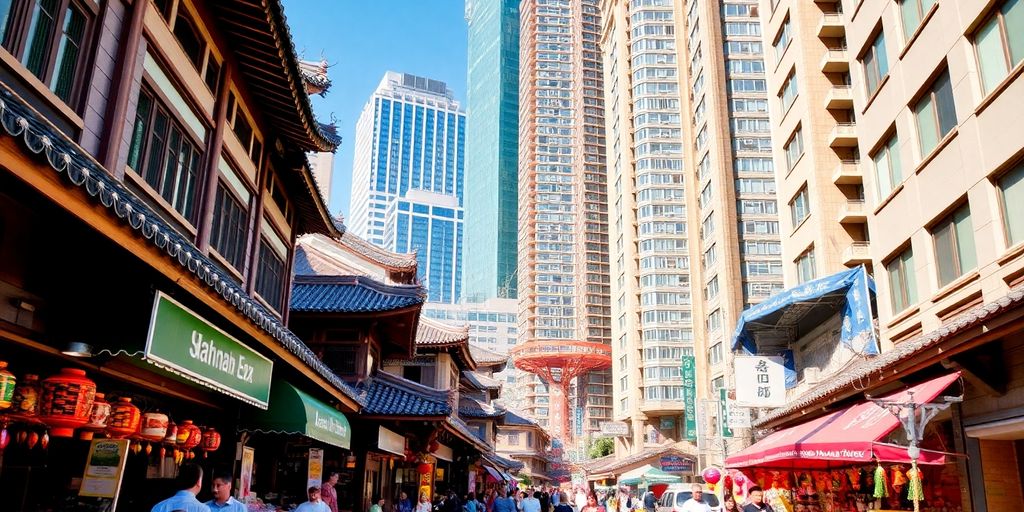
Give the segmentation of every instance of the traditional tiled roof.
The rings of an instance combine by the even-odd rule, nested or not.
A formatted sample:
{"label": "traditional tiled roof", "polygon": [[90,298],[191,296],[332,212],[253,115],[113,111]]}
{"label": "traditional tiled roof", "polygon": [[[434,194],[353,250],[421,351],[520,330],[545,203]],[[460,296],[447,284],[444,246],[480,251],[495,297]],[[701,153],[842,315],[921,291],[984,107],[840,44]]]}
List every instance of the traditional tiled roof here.
{"label": "traditional tiled roof", "polygon": [[462,420],[456,417],[446,417],[444,425],[448,430],[456,434],[472,445],[482,453],[493,453],[493,446],[488,442],[480,437],[478,431],[472,428]]}
{"label": "traditional tiled roof", "polygon": [[235,283],[235,278],[224,273],[219,266],[198,250],[189,237],[184,236],[80,147],[4,85],[0,83],[0,125],[6,133],[20,141],[28,151],[41,156],[56,173],[67,178],[70,185],[81,189],[108,210],[109,215],[122,219],[137,235],[168,256],[170,260],[195,276],[257,327],[279,343],[320,376],[348,397],[359,401],[354,389],[338,377],[293,333],[274,314]]}
{"label": "traditional tiled roof", "polygon": [[481,454],[482,458],[493,465],[497,466],[501,469],[505,469],[511,471],[521,471],[525,466],[523,462],[501,456],[501,455],[491,452],[493,453],[487,453]]}
{"label": "traditional tiled roof", "polygon": [[326,313],[363,313],[398,310],[422,304],[425,299],[422,288],[417,285],[386,285],[367,277],[359,276],[296,276],[293,282],[291,305],[291,311]]}
{"label": "traditional tiled roof", "polygon": [[358,387],[364,406],[361,414],[372,416],[409,416],[442,417],[451,415],[452,408],[448,401],[447,393],[383,372],[378,372],[370,379]]}
{"label": "traditional tiled roof", "polygon": [[373,262],[393,270],[408,272],[415,272],[417,268],[416,252],[406,254],[390,252],[371,243],[354,234],[345,231],[338,240],[344,245],[352,250],[359,255]]}
{"label": "traditional tiled roof", "polygon": [[463,378],[479,390],[493,390],[500,389],[502,384],[499,380],[490,377],[477,372],[469,371],[463,371],[462,374]]}
{"label": "traditional tiled roof", "polygon": [[468,397],[461,396],[459,402],[459,416],[462,418],[496,418],[504,415],[506,411],[494,408],[490,405]]}
{"label": "traditional tiled roof", "polygon": [[634,465],[649,459],[654,459],[669,455],[677,455],[690,458],[696,458],[696,452],[690,444],[684,446],[684,442],[666,445],[646,448],[641,452],[617,459],[612,455],[584,462],[583,466],[588,474],[613,473],[620,469]]}
{"label": "traditional tiled roof", "polygon": [[300,72],[305,83],[307,92],[324,96],[332,84],[327,72],[328,64],[326,60],[316,61],[311,61],[299,60],[299,66]]}
{"label": "traditional tiled roof", "polygon": [[948,324],[936,330],[916,338],[898,343],[894,349],[874,358],[864,360],[851,368],[820,384],[796,399],[788,402],[786,406],[772,411],[752,422],[754,427],[761,427],[802,411],[824,401],[845,390],[856,389],[864,390],[864,385],[893,366],[913,359],[932,347],[992,317],[1024,305],[1024,288],[1019,287],[995,301],[970,309]]}
{"label": "traditional tiled roof", "polygon": [[501,354],[472,343],[470,345],[470,352],[477,363],[481,366],[485,366],[489,367],[494,366],[502,366],[506,364],[509,358],[507,355]]}
{"label": "traditional tiled roof", "polygon": [[510,410],[506,410],[505,415],[504,424],[512,426],[530,426],[539,428],[539,424],[535,421],[524,416],[520,413]]}
{"label": "traditional tiled roof", "polygon": [[457,327],[423,316],[420,320],[416,336],[416,343],[418,347],[433,346],[454,346],[468,343],[468,327]]}

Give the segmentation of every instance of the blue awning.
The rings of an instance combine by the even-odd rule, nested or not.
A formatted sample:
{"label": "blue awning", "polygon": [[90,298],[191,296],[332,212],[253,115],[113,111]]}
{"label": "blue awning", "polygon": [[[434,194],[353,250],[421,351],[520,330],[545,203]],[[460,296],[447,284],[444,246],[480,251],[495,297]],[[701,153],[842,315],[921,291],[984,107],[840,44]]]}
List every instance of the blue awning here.
{"label": "blue awning", "polygon": [[857,353],[868,355],[878,354],[879,349],[873,325],[872,300],[875,293],[875,285],[863,265],[858,267],[787,289],[752,307],[743,312],[734,331],[732,346],[733,351],[741,349],[750,354],[758,354],[758,339],[770,338],[774,341],[793,342],[823,323],[840,310],[842,315],[841,343]]}

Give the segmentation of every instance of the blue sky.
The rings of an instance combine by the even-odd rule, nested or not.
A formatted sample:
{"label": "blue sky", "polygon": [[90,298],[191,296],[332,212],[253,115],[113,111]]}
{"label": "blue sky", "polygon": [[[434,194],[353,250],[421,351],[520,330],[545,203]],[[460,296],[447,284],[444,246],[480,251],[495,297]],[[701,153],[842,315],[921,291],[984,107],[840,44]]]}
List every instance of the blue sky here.
{"label": "blue sky", "polygon": [[297,50],[301,58],[319,61],[322,54],[332,65],[328,72],[333,84],[325,98],[313,97],[313,105],[319,119],[328,122],[333,114],[343,141],[335,159],[329,204],[330,212],[348,214],[355,129],[355,124],[364,105],[386,70],[406,72],[444,81],[464,105],[466,89],[466,29],[463,0],[283,0],[288,21]]}

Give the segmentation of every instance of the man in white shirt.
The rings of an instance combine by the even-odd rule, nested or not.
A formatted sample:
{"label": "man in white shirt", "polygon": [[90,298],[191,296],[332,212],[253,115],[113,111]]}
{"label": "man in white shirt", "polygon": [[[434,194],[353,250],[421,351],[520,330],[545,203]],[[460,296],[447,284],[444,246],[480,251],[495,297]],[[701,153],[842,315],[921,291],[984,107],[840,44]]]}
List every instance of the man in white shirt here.
{"label": "man in white shirt", "polygon": [[701,484],[695,484],[691,487],[692,491],[692,497],[683,504],[682,508],[682,512],[711,512],[711,507],[703,499],[703,488]]}
{"label": "man in white shirt", "polygon": [[317,486],[313,486],[308,489],[308,501],[301,504],[296,508],[294,512],[330,512],[330,509],[328,505],[321,500],[321,489]]}
{"label": "man in white shirt", "polygon": [[541,492],[534,492],[533,495],[527,495],[527,497],[522,500],[521,507],[522,512],[541,512],[541,504],[539,498]]}

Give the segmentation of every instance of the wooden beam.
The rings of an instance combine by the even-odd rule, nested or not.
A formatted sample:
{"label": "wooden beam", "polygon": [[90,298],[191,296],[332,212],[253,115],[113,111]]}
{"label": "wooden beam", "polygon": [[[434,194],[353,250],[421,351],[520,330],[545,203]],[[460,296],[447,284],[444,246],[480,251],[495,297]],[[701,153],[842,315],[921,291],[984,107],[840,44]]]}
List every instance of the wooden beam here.
{"label": "wooden beam", "polygon": [[281,360],[295,368],[313,382],[321,387],[351,411],[358,411],[358,403],[313,370],[267,333],[262,330],[190,272],[144,238],[135,233],[128,225],[80,189],[73,186],[41,159],[26,153],[18,138],[2,136],[0,140],[0,161],[8,170],[57,206],[64,209],[103,236],[126,250],[179,286],[246,334],[261,344]]}

